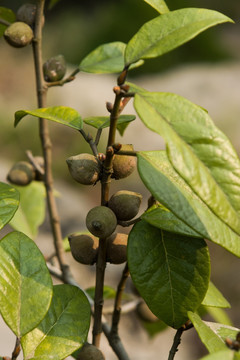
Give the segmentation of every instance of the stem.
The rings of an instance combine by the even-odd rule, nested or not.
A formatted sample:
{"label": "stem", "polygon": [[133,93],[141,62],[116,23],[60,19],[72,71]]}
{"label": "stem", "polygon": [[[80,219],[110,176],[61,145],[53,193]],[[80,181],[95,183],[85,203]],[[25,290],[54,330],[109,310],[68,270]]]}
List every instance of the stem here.
{"label": "stem", "polygon": [[173,345],[172,346],[170,350],[168,360],[173,360],[177,351],[178,351],[178,346],[180,345],[181,341],[181,337],[184,330],[184,328],[182,327],[178,329],[174,337]]}
{"label": "stem", "polygon": [[[64,252],[62,242],[62,236],[57,208],[54,195],[52,168],[52,146],[49,134],[48,124],[46,119],[39,119],[39,131],[44,159],[45,165],[45,175],[44,180],[46,191],[47,201],[50,220],[56,253],[63,274],[65,273],[67,266],[64,259]],[[47,89],[44,84],[42,68],[42,26],[41,21],[43,14],[45,0],[38,0],[37,4],[35,28],[34,31],[34,37],[32,45],[35,69],[37,95],[38,107],[46,107],[46,101]]]}
{"label": "stem", "polygon": [[79,72],[80,72],[80,68],[79,70],[78,68],[74,70],[69,76],[64,79],[57,81],[49,83],[48,82],[46,86],[48,87],[48,88],[56,86],[62,86],[67,83],[73,81],[75,79],[75,75]]}
{"label": "stem", "polygon": [[11,24],[11,23],[1,18],[0,19],[0,24],[7,26],[10,26]]}
{"label": "stem", "polygon": [[20,344],[20,340],[17,336],[16,340],[15,347],[12,353],[12,357],[11,360],[16,360],[18,356],[19,355],[21,350]]}

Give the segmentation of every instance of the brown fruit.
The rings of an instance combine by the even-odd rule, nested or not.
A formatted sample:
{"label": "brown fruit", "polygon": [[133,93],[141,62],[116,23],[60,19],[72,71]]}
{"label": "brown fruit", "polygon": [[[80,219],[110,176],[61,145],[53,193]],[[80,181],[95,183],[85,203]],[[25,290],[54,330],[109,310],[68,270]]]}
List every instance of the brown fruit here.
{"label": "brown fruit", "polygon": [[107,256],[107,261],[113,264],[121,264],[127,261],[127,246],[128,236],[127,234],[119,233],[114,233],[108,238],[107,243],[107,253],[106,258]]}
{"label": "brown fruit", "polygon": [[151,311],[145,302],[143,302],[143,301],[139,303],[136,309],[137,313],[141,320],[152,323],[157,321],[159,320]]}
{"label": "brown fruit", "polygon": [[99,242],[98,238],[95,237],[91,235],[83,234],[72,234],[68,236],[68,238],[72,255],[77,262],[88,265],[92,265],[96,262],[98,250]]}
{"label": "brown fruit", "polygon": [[139,193],[133,192],[131,191],[123,190],[115,193],[110,199],[108,204],[109,208],[111,208],[115,214],[118,220],[123,221],[127,221],[132,219],[133,218],[138,214],[142,199],[142,195]]}
{"label": "brown fruit", "polygon": [[[23,4],[18,10],[16,15],[17,21],[23,22],[27,24],[32,27],[34,26],[36,14],[36,6],[35,4],[25,3],[27,4]],[[42,27],[44,23],[44,18],[43,16],[42,23]]]}
{"label": "brown fruit", "polygon": [[73,179],[80,183],[84,185],[93,185],[98,181],[101,169],[101,167],[98,161],[93,155],[85,153],[69,157],[66,161],[71,175]]}
{"label": "brown fruit", "polygon": [[49,82],[53,82],[61,80],[64,76],[66,72],[66,63],[65,59],[63,55],[58,55],[54,57],[53,57],[46,61],[43,65],[43,72],[45,81]]}
{"label": "brown fruit", "polygon": [[86,225],[88,229],[91,233],[99,238],[106,238],[110,236],[115,230],[117,225],[117,221],[116,217],[114,213],[110,208],[103,206],[96,206],[89,211],[86,218]]}
{"label": "brown fruit", "polygon": [[31,42],[33,38],[33,32],[30,26],[23,22],[16,22],[7,27],[7,28],[4,33],[4,37],[7,42],[12,46],[18,48],[24,47],[31,43]]}
{"label": "brown fruit", "polygon": [[[113,173],[112,177],[116,179],[120,179],[128,177],[133,172],[136,167],[137,162],[137,158],[135,156],[121,155],[114,155],[113,162]],[[121,148],[121,150],[128,151],[133,151],[133,145],[129,144],[123,144]]]}
{"label": "brown fruit", "polygon": [[12,184],[24,186],[30,184],[35,178],[35,171],[32,165],[29,163],[25,161],[20,161],[13,166],[9,172],[7,176],[7,180]]}
{"label": "brown fruit", "polygon": [[102,352],[94,345],[87,343],[85,343],[79,353],[77,357],[77,360],[105,360],[105,358]]}

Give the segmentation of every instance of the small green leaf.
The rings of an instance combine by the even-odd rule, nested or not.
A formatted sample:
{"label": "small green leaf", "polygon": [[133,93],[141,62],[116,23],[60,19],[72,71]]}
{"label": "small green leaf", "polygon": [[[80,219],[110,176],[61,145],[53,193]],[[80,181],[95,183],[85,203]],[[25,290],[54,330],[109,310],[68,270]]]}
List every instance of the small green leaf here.
{"label": "small green leaf", "polygon": [[[116,295],[116,290],[109,286],[104,286],[103,294],[103,298],[106,299],[114,299]],[[95,295],[95,287],[91,287],[91,288],[86,289],[87,294],[93,299],[94,299]]]}
{"label": "small green leaf", "polygon": [[195,238],[187,237],[163,231],[142,220],[135,224],[129,235],[128,242],[128,262],[131,276],[136,287],[152,312],[160,319],[168,325],[178,329],[188,320],[187,311],[197,309],[201,303],[207,290],[208,286],[210,272],[209,257],[208,249],[204,240]]}
{"label": "small green leaf", "polygon": [[81,130],[82,128],[83,123],[81,117],[77,111],[69,107],[63,106],[57,106],[53,107],[45,108],[41,108],[34,110],[30,111],[26,110],[20,110],[15,113],[15,121],[14,126],[17,126],[21,119],[27,115],[31,115],[38,118],[44,118],[67,126],[73,128],[77,130]]}
{"label": "small green leaf", "polygon": [[[110,126],[110,118],[107,116],[97,116],[95,117],[90,117],[86,118],[83,120],[86,124],[98,129],[102,129],[106,128]],[[134,115],[120,115],[118,120],[117,123],[117,128],[121,136],[123,136],[123,134],[126,128],[129,124],[131,122],[135,120],[136,116]]]}
{"label": "small green leaf", "polygon": [[[10,23],[13,23],[15,21],[16,17],[14,13],[11,9],[3,7],[0,7],[0,18]],[[0,24],[0,37],[3,36],[4,32],[7,27],[6,25]]]}
{"label": "small green leaf", "polygon": [[43,256],[38,248],[32,240],[25,235],[19,232],[12,232],[5,236],[0,242],[0,301],[1,305],[0,310],[2,316],[7,324],[15,334],[16,336],[20,337],[33,329],[42,320],[49,308],[52,296],[52,281]]}
{"label": "small green leaf", "polygon": [[221,293],[215,286],[211,281],[209,284],[209,287],[205,296],[205,297],[202,302],[202,305],[216,307],[225,308],[229,308],[231,307],[229,303],[224,297]]}
{"label": "small green leaf", "polygon": [[45,190],[44,185],[40,182],[33,181],[32,183],[28,185],[23,187],[17,186],[16,187],[20,194],[20,205],[17,211],[14,216],[10,222],[10,225],[16,230],[20,231],[24,233],[31,238],[35,238],[38,232],[38,228],[43,222],[45,218]]}
{"label": "small green leaf", "polygon": [[151,6],[161,14],[163,14],[169,12],[169,9],[167,5],[164,0],[143,0]]}
{"label": "small green leaf", "polygon": [[77,287],[70,285],[62,284],[64,285],[55,285],[53,288],[54,291],[51,305],[47,314],[40,324],[35,329],[24,336],[21,340],[25,360],[47,360],[51,359],[56,360],[60,360],[65,358],[84,344],[86,340],[90,323],[90,305],[84,293]]}
{"label": "small green leaf", "polygon": [[222,324],[213,322],[207,322],[206,320],[205,324],[215,333],[224,341],[228,337],[234,340],[235,340],[237,335],[240,331],[238,328]]}
{"label": "small green leaf", "polygon": [[[80,71],[103,74],[104,73],[117,73],[123,71],[124,67],[124,55],[126,44],[119,42],[111,42],[113,43],[104,44],[99,46],[85,57],[81,62],[79,66]],[[143,61],[138,62],[131,67],[137,67],[142,65]]]}
{"label": "small green leaf", "polygon": [[198,314],[197,314],[190,311],[188,313],[189,318],[193,324],[195,329],[197,332],[201,340],[206,347],[207,349],[210,353],[214,353],[218,351],[226,349],[226,346],[219,336],[203,321],[201,319]]}
{"label": "small green leaf", "polygon": [[193,8],[186,8],[165,13],[144,24],[128,43],[125,52],[125,65],[127,66],[141,59],[154,58],[164,54],[176,48],[190,40],[208,28],[221,23],[233,21],[231,19],[220,13],[212,10]]}
{"label": "small green leaf", "polygon": [[225,325],[231,326],[233,325],[231,320],[227,313],[224,309],[220,308],[213,307],[209,306],[210,307],[205,306],[204,307],[208,314],[212,317],[214,321]]}
{"label": "small green leaf", "polygon": [[192,229],[182,221],[178,218],[169,210],[165,207],[163,205],[159,204],[158,206],[151,210],[151,209],[141,215],[141,218],[153,226],[171,232],[188,236],[197,237],[202,238],[202,236]]}
{"label": "small green leaf", "polygon": [[19,192],[13,187],[7,184],[0,182],[0,229],[1,229],[11,220],[18,208],[19,204]]}
{"label": "small green leaf", "polygon": [[145,152],[137,152],[138,162],[138,171],[143,182],[148,189],[159,202],[169,209],[172,213],[197,232],[202,235],[202,237],[210,240],[226,249],[236,255],[240,257],[240,237],[234,232],[230,228],[211,212],[209,208],[203,203],[183,180],[175,170],[169,161],[165,151],[149,151]]}
{"label": "small green leaf", "polygon": [[240,354],[234,351],[230,350],[224,350],[206,356],[200,359],[201,360],[240,360]]}

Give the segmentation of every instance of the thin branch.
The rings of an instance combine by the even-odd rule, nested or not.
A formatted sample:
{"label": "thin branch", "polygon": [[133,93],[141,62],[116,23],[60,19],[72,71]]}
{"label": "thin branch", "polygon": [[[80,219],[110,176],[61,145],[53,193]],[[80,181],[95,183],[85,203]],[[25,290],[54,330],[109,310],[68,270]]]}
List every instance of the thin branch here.
{"label": "thin branch", "polygon": [[11,360],[16,360],[20,353],[21,349],[20,342],[20,340],[17,336],[16,340],[15,347],[12,353],[12,357]]}
{"label": "thin branch", "polygon": [[118,225],[122,226],[123,227],[128,227],[140,221],[141,219],[141,217],[138,217],[138,218],[128,221],[119,221],[118,219]]}
{"label": "thin branch", "polygon": [[181,337],[183,332],[187,330],[188,330],[193,327],[192,323],[191,322],[187,322],[186,324],[178,329],[174,337],[173,345],[172,346],[170,350],[168,360],[173,360],[178,350],[178,346],[180,345],[181,341]]}
{"label": "thin branch", "polygon": [[0,24],[7,26],[10,26],[11,24],[11,23],[1,18],[0,19]]}
{"label": "thin branch", "polygon": [[90,134],[86,134],[84,130],[83,129],[79,130],[79,131],[85,140],[87,142],[88,142],[95,157],[96,156],[98,155],[98,151],[96,142],[92,140],[94,139],[93,138]]}
{"label": "thin branch", "polygon": [[62,86],[74,80],[76,76],[80,71],[81,70],[77,68],[77,69],[74,70],[69,76],[64,79],[58,81],[47,83],[46,85],[48,88],[56,86]]}

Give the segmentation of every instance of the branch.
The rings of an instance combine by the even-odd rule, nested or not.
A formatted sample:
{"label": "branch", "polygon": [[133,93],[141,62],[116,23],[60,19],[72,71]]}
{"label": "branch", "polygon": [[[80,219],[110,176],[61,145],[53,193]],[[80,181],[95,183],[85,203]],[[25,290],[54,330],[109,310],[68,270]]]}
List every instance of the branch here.
{"label": "branch", "polygon": [[11,24],[11,23],[1,18],[0,19],[0,24],[7,26],[10,26]]}
{"label": "branch", "polygon": [[16,360],[18,356],[19,355],[21,350],[20,344],[20,340],[17,336],[16,340],[15,347],[12,353],[12,357],[11,360]]}
{"label": "branch", "polygon": [[90,134],[86,134],[84,130],[83,129],[79,130],[79,131],[85,140],[87,142],[88,142],[95,157],[96,156],[98,155],[98,151],[96,141],[93,141],[93,139],[91,135]]}
{"label": "branch", "polygon": [[183,332],[193,327],[192,323],[191,323],[188,321],[187,323],[177,330],[176,335],[175,333],[173,344],[170,350],[168,360],[173,360],[178,350],[178,346],[180,345],[181,341],[181,337]]}
{"label": "branch", "polygon": [[64,79],[57,81],[49,83],[46,84],[46,85],[48,88],[56,86],[62,86],[69,82],[70,82],[74,80],[77,73],[80,72],[80,68],[79,70],[78,68],[74,70],[69,76]]}

